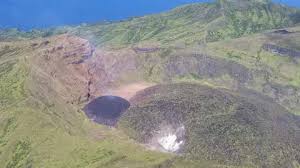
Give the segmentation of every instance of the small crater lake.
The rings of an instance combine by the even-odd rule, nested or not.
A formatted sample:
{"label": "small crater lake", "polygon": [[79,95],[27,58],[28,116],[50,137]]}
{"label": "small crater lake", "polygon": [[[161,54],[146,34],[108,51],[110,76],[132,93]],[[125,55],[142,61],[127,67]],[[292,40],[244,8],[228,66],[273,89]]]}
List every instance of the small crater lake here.
{"label": "small crater lake", "polygon": [[130,102],[125,99],[121,97],[107,95],[109,96],[104,96],[96,98],[86,105],[83,109],[88,118],[92,120],[97,123],[110,126],[114,126],[117,124],[118,120],[122,114],[123,113],[130,107]]}

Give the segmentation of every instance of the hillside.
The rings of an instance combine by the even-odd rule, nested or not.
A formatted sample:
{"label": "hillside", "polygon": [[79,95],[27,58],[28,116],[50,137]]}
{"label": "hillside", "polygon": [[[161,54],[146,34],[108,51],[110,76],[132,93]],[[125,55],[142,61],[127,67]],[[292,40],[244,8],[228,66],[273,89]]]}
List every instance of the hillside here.
{"label": "hillside", "polygon": [[[299,137],[296,131],[299,127],[300,101],[300,73],[299,64],[300,43],[299,10],[262,0],[221,0],[214,3],[192,4],[180,7],[164,13],[141,17],[119,22],[58,27],[40,30],[22,31],[16,29],[0,30],[0,167],[11,168],[45,167],[49,168],[72,167],[148,168],[165,168],[200,167],[229,168],[275,166],[299,168]],[[95,123],[86,116],[83,110],[84,106],[103,95],[111,95],[123,97],[133,105],[124,115],[119,128],[113,128]],[[185,134],[191,138],[180,151],[174,150],[183,144],[179,139],[176,145],[167,146],[170,151],[151,150],[144,144],[156,126],[165,118],[167,122],[178,117],[179,121],[186,121]],[[154,126],[141,135],[140,129],[148,129],[147,123]],[[195,129],[208,133],[203,138]],[[251,145],[257,145],[258,151]],[[158,120],[151,118],[161,116]],[[175,130],[167,126],[167,130]],[[223,139],[224,143],[216,140]]]}

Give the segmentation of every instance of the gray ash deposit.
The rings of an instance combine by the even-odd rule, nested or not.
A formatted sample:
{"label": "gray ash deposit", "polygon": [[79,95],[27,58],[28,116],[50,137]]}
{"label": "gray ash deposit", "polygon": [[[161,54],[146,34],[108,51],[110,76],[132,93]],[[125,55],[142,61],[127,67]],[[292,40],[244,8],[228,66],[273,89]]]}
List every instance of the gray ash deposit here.
{"label": "gray ash deposit", "polygon": [[120,116],[130,107],[130,103],[125,99],[120,97],[114,96],[103,96],[93,100],[88,104],[83,109],[88,118],[92,120],[97,123],[106,125],[111,126],[115,126],[117,123]]}

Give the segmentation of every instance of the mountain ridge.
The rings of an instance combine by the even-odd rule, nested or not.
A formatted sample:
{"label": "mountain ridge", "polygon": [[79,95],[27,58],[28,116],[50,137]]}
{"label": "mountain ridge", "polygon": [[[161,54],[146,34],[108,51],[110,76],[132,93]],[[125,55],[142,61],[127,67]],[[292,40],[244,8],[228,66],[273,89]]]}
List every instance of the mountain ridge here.
{"label": "mountain ridge", "polygon": [[[103,44],[115,44],[127,45],[148,40],[156,41],[160,43],[172,43],[176,41],[186,44],[198,43],[202,41],[216,41],[224,39],[241,37],[243,35],[257,33],[264,30],[273,29],[291,26],[299,23],[299,9],[282,6],[272,2],[256,4],[256,1],[248,1],[246,0],[240,3],[247,5],[233,6],[231,1],[208,3],[196,3],[175,8],[170,11],[143,17],[134,18],[120,22],[116,22],[111,24],[97,25],[68,26],[46,30],[38,30],[27,33],[23,33],[12,29],[12,33],[20,34],[25,37],[33,37],[48,36],[52,34],[69,33],[86,38],[98,45]],[[7,31],[0,36],[5,39],[5,34],[9,34]],[[225,4],[223,6],[219,4]]]}

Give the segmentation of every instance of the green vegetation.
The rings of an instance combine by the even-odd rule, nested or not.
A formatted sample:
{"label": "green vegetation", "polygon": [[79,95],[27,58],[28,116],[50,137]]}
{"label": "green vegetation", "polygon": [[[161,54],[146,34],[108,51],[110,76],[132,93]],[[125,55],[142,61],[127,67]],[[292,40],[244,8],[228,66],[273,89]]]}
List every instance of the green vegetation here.
{"label": "green vegetation", "polygon": [[6,166],[6,168],[17,168],[32,167],[32,164],[30,158],[30,142],[26,141],[19,141],[16,145],[16,147],[14,151],[14,156],[13,154],[12,160],[10,160]]}
{"label": "green vegetation", "polygon": [[2,108],[12,102],[17,102],[23,98],[25,93],[23,86],[25,81],[26,72],[21,68],[23,67],[17,67],[13,68],[13,66],[18,66],[18,65],[10,63],[3,63],[5,64],[1,66],[1,68],[5,68],[3,75],[0,75],[1,77],[0,90],[1,101],[0,102]]}
{"label": "green vegetation", "polygon": [[224,21],[226,26],[218,28],[214,26],[211,28],[216,30],[209,30],[207,40],[210,41],[217,41],[221,39],[234,38],[240,37],[244,35],[260,32],[265,30],[278,28],[291,26],[297,22],[291,18],[287,17],[287,16],[296,14],[296,10],[291,9],[269,2],[262,3],[258,1],[256,2],[250,3],[246,1],[230,1],[224,0],[219,2],[220,7],[223,11],[223,15],[225,16]]}

